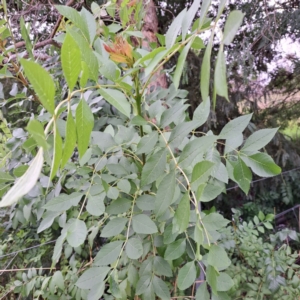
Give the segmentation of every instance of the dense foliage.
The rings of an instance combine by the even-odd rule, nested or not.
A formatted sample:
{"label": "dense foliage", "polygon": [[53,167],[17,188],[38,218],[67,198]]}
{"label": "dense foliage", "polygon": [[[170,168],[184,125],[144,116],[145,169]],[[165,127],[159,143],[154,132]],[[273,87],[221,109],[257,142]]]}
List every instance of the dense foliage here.
{"label": "dense foliage", "polygon": [[[252,178],[252,172],[261,177],[277,176],[281,170],[263,149],[273,138],[277,129],[259,129],[244,141],[243,133],[252,118],[251,114],[241,116],[227,123],[218,135],[210,131],[202,132],[197,129],[207,121],[218,95],[228,99],[224,45],[230,45],[243,19],[241,11],[231,11],[223,29],[215,66],[213,94],[210,101],[210,88],[211,56],[215,32],[222,32],[218,25],[226,1],[221,1],[216,18],[212,21],[206,18],[211,1],[203,1],[199,18],[192,22],[200,4],[198,0],[187,10],[182,11],[159,40],[161,45],[150,44],[151,49],[144,49],[141,28],[145,12],[142,2],[123,3],[119,9],[120,22],[106,26],[98,21],[100,16],[109,14],[113,18],[117,7],[113,2],[102,7],[93,2],[90,12],[83,7],[80,12],[68,6],[55,6],[65,19],[55,40],[62,44],[61,51],[43,64],[36,60],[26,24],[21,21],[21,33],[26,45],[26,53],[20,54],[14,43],[7,13],[2,23],[6,36],[1,42],[2,59],[9,60],[1,70],[1,77],[16,79],[11,99],[3,101],[4,108],[18,107],[25,120],[16,120],[14,125],[3,122],[1,146],[1,207],[9,207],[2,218],[6,221],[6,228],[1,231],[0,258],[5,263],[1,294],[5,297],[15,294],[23,298],[48,299],[174,299],[185,296],[200,299],[228,299],[232,296],[249,298],[257,296],[268,299],[291,299],[298,294],[296,257],[287,245],[277,246],[283,242],[272,236],[272,243],[263,242],[264,228],[271,229],[272,215],[255,217],[253,222],[239,224],[238,215],[233,226],[218,211],[203,210],[203,206],[225,191],[229,180],[233,180],[247,195]],[[201,69],[200,91],[203,100],[190,117],[187,111],[187,92],[178,88],[187,55],[190,50],[201,50],[205,52]],[[169,89],[149,89],[151,82],[167,61],[177,53],[179,57]],[[211,37],[206,47],[198,35],[203,32],[209,32]],[[26,122],[26,129],[17,126],[21,122]],[[261,252],[261,261],[252,257]],[[252,293],[259,286],[262,294]]]}

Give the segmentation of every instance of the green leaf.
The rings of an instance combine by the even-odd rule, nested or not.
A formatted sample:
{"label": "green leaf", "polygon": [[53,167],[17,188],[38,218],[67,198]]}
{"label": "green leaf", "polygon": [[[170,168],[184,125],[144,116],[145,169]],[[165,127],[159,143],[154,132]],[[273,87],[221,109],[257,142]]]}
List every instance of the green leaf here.
{"label": "green leaf", "polygon": [[121,252],[122,244],[123,246],[123,241],[115,241],[106,244],[100,248],[100,250],[97,254],[94,260],[94,264],[97,266],[105,266],[111,264],[115,262],[119,256]]}
{"label": "green leaf", "polygon": [[156,224],[146,215],[144,214],[139,214],[132,217],[132,226],[134,231],[139,234],[152,234],[158,232]]}
{"label": "green leaf", "polygon": [[80,77],[80,87],[83,88],[85,87],[89,78],[89,68],[86,62],[84,61],[82,61],[81,64],[82,71]]}
{"label": "green leaf", "polygon": [[262,129],[255,132],[247,139],[244,145],[241,150],[243,152],[249,152],[256,151],[262,148],[270,142],[273,138],[278,130],[278,128],[273,128],[275,129]]}
{"label": "green leaf", "polygon": [[86,208],[89,213],[94,216],[99,216],[103,215],[105,211],[105,207],[104,203],[105,193],[101,193],[101,194],[93,196],[91,195],[88,196],[88,200]]}
{"label": "green leaf", "polygon": [[119,217],[109,221],[108,223],[103,229],[100,236],[103,237],[110,237],[115,236],[121,233],[123,230],[128,220],[127,218]]}
{"label": "green leaf", "polygon": [[[27,170],[29,166],[27,165],[24,165],[20,166],[14,169],[13,172],[14,176],[17,177],[21,177]],[[14,180],[13,177],[12,178],[11,176],[12,180]],[[1,183],[1,178],[0,181]]]}
{"label": "green leaf", "polygon": [[62,274],[61,271],[55,271],[51,279],[50,287],[51,286],[53,286],[53,288],[57,287],[61,289],[63,292],[65,288],[64,283],[64,279]]}
{"label": "green leaf", "polygon": [[204,24],[205,20],[209,7],[211,4],[211,0],[203,0],[202,2],[200,16],[199,20],[200,18],[198,29],[201,29],[203,24]]}
{"label": "green leaf", "polygon": [[[162,113],[160,124],[160,127],[164,128],[173,122],[178,120],[185,112],[189,105],[183,105],[182,102],[178,102],[172,107],[166,110]],[[155,132],[156,134],[156,131]]]}
{"label": "green leaf", "polygon": [[79,277],[79,278],[76,283],[76,286],[82,289],[88,289],[92,288],[97,285],[100,285],[104,280],[110,269],[109,267],[92,267],[88,269]]}
{"label": "green leaf", "polygon": [[87,25],[81,15],[73,8],[68,6],[56,5],[55,6],[59,13],[68,19],[75,25],[79,28],[82,34],[84,35],[85,39],[91,42],[91,41],[89,38],[89,33]]}
{"label": "green leaf", "polygon": [[[216,93],[220,96],[224,97],[225,98],[229,101],[228,96],[227,79],[226,70],[226,62],[224,53],[222,49],[219,49],[218,55],[217,57],[215,70],[214,77],[214,81]],[[215,102],[214,100],[213,106],[215,107]]]}
{"label": "green leaf", "polygon": [[205,45],[203,41],[200,37],[196,36],[191,46],[192,49],[195,50],[199,50],[205,48]]}
{"label": "green leaf", "polygon": [[70,34],[67,33],[62,46],[61,53],[61,60],[63,72],[66,80],[68,84],[70,90],[72,91],[78,79],[81,69],[81,53],[79,48],[77,44],[73,39]]}
{"label": "green leaf", "polygon": [[125,250],[128,257],[128,258],[133,259],[137,259],[141,257],[143,253],[143,246],[141,240],[137,238],[130,238],[127,242]]}
{"label": "green leaf", "polygon": [[180,80],[184,66],[186,62],[186,58],[191,46],[192,42],[191,40],[183,49],[180,54],[178,59],[176,67],[173,78],[173,83],[176,89],[178,89],[180,82]]}
{"label": "green leaf", "polygon": [[154,58],[151,60],[147,66],[144,71],[145,73],[145,77],[148,77],[153,71],[162,60],[168,53],[169,52],[167,49],[156,54]]}
{"label": "green leaf", "polygon": [[20,177],[16,183],[14,185],[4,196],[0,202],[0,207],[4,207],[9,206],[15,203],[21,198],[29,192],[36,184],[41,172],[44,160],[43,155],[43,150],[44,149],[40,148],[36,156],[32,161],[29,167],[22,177]]}
{"label": "green leaf", "polygon": [[53,198],[44,205],[43,208],[44,208],[51,211],[56,211],[60,212],[65,211],[72,207],[73,206],[77,206],[83,195],[82,193],[74,192],[76,193],[72,193],[69,195],[65,194],[61,194],[57,197]]}
{"label": "green leaf", "polygon": [[197,138],[192,141],[191,141],[184,147],[179,159],[178,163],[182,168],[186,168],[192,165],[193,165],[193,161],[198,157],[202,158],[198,160],[202,160],[203,158],[204,153],[213,146],[217,139],[217,137],[215,136],[206,136],[198,138]]}
{"label": "green leaf", "polygon": [[161,279],[156,276],[154,276],[152,282],[154,289],[155,294],[161,299],[164,300],[170,300],[171,296],[170,295],[169,289],[165,282]]}
{"label": "green leaf", "polygon": [[236,11],[238,10],[234,11],[231,11],[225,24],[223,38],[223,42],[225,45],[229,45],[231,43],[239,28],[242,23],[244,15],[241,11]]}
{"label": "green leaf", "polygon": [[87,300],[97,300],[101,299],[102,296],[104,292],[105,288],[105,281],[101,281],[103,282],[100,282],[91,288],[87,296]]}
{"label": "green leaf", "polygon": [[136,204],[139,209],[147,211],[148,210],[154,210],[155,197],[151,195],[145,194],[136,199]]}
{"label": "green leaf", "polygon": [[202,63],[201,69],[200,84],[201,96],[203,101],[205,101],[209,96],[210,75],[211,67],[211,56],[213,41],[213,33],[206,48]]}
{"label": "green leaf", "polygon": [[75,247],[77,247],[83,244],[86,238],[87,232],[87,228],[85,222],[81,220],[77,219],[71,219],[68,225],[67,233],[67,237],[66,238],[70,246]]}
{"label": "green leaf", "polygon": [[164,174],[164,172],[166,165],[166,158],[167,154],[166,149],[161,149],[161,150],[150,156],[151,157],[147,160],[145,165],[143,166],[141,178],[141,185],[142,187],[151,183],[157,180],[160,176]]}
{"label": "green leaf", "polygon": [[158,188],[155,201],[155,207],[154,211],[157,218],[163,215],[171,204],[174,196],[175,190],[175,173],[176,172],[173,171],[164,177]]}
{"label": "green leaf", "polygon": [[56,174],[60,164],[62,155],[62,140],[57,127],[57,123],[55,121],[54,126],[54,149],[52,163],[51,167],[50,180],[54,179],[53,178]]}
{"label": "green leaf", "polygon": [[198,106],[194,112],[193,119],[195,121],[199,121],[201,122],[199,126],[203,125],[207,120],[208,117],[210,113],[210,102],[209,98],[204,101],[203,100],[199,106]]}
{"label": "green leaf", "polygon": [[177,232],[173,232],[173,226],[174,225],[170,224],[165,228],[164,234],[164,238],[163,240],[166,245],[171,243],[175,241],[175,240],[178,235],[178,233]]}
{"label": "green leaf", "polygon": [[239,156],[238,161],[234,168],[233,173],[235,179],[238,184],[245,194],[248,194],[250,188],[250,184],[252,179],[252,174],[250,170],[246,165],[241,159]]}
{"label": "green leaf", "polygon": [[[71,27],[67,26],[67,33],[69,33],[77,44],[80,50],[81,54],[81,60],[85,62],[85,63],[88,68],[88,72],[85,72],[84,77],[86,78],[87,75],[95,81],[97,82],[99,74],[99,69],[97,57],[96,57],[87,40],[73,27]],[[81,68],[85,71],[85,68],[83,64]],[[84,80],[82,79],[81,86],[84,82]]]}
{"label": "green leaf", "polygon": [[174,260],[180,257],[185,253],[186,249],[186,240],[184,239],[180,239],[168,245],[165,252],[164,257],[167,260]]}
{"label": "green leaf", "polygon": [[224,154],[226,154],[233,151],[239,147],[243,142],[243,134],[241,133],[237,133],[233,136],[230,136],[232,137],[226,139],[225,149],[224,150]]}
{"label": "green leaf", "polygon": [[19,59],[22,65],[26,75],[31,83],[33,88],[42,104],[49,112],[49,113],[54,114],[54,106],[55,86],[52,78],[48,72],[38,64],[34,62],[23,59]]}
{"label": "green leaf", "polygon": [[213,266],[209,265],[206,270],[206,279],[211,288],[212,292],[216,295],[217,295],[217,278],[218,274],[217,272]]}
{"label": "green leaf", "polygon": [[[31,58],[33,59],[32,51],[33,49],[29,35],[28,29],[26,27],[23,16],[22,16],[20,20],[21,33],[23,40],[24,38],[26,49],[30,57]],[[30,29],[29,30],[30,32]]]}
{"label": "green leaf", "polygon": [[84,6],[81,11],[81,15],[82,19],[86,24],[87,30],[88,28],[89,38],[90,44],[92,45],[96,35],[96,30],[97,28],[94,16],[87,10],[86,10]]}
{"label": "green leaf", "polygon": [[184,232],[187,228],[189,224],[190,216],[190,201],[188,193],[185,193],[181,200],[180,201],[175,213],[175,215],[173,221],[173,226],[176,230],[176,232],[180,233]]}
{"label": "green leaf", "polygon": [[186,9],[183,9],[173,21],[168,30],[165,36],[166,48],[169,49],[173,46],[180,31],[182,27],[183,20],[186,14]]}
{"label": "green leaf", "polygon": [[78,143],[78,149],[80,158],[82,158],[88,147],[90,140],[91,133],[94,125],[94,117],[92,112],[89,106],[84,99],[81,99],[76,109],[76,127]]}
{"label": "green leaf", "polygon": [[197,289],[196,296],[196,300],[210,300],[210,296],[208,291],[207,289],[207,285],[204,281],[204,283],[202,283],[200,287]]}
{"label": "green leaf", "polygon": [[225,219],[221,214],[217,213],[211,213],[203,217],[202,221],[204,225],[205,228],[210,231],[214,230],[218,230],[225,227],[230,221]]}
{"label": "green leaf", "polygon": [[227,291],[231,289],[233,287],[234,283],[231,277],[227,274],[222,272],[217,278],[217,290],[220,291]]}
{"label": "green leaf", "polygon": [[154,258],[153,267],[153,271],[156,275],[163,276],[172,277],[172,270],[169,263],[163,258],[159,256],[155,256]]}
{"label": "green leaf", "polygon": [[[210,201],[214,199],[224,191],[225,187],[224,185],[218,185],[209,183],[207,184],[206,184],[202,193],[200,197],[200,201],[202,202],[206,202]],[[202,189],[202,186],[201,187]]]}
{"label": "green leaf", "polygon": [[149,134],[149,135],[142,137],[140,141],[137,146],[137,149],[136,154],[138,155],[143,153],[147,154],[151,152],[154,148],[158,140],[158,135],[157,131],[154,131]]}
{"label": "green leaf", "polygon": [[224,248],[220,246],[216,245],[212,245],[209,251],[207,258],[207,263],[212,266],[216,268],[219,271],[221,271],[225,269],[230,266],[231,262]]}
{"label": "green leaf", "polygon": [[74,151],[74,149],[76,145],[76,125],[74,120],[72,114],[71,110],[69,110],[67,118],[66,127],[66,136],[63,150],[61,162],[61,168],[62,170],[72,155]]}
{"label": "green leaf", "polygon": [[135,294],[138,295],[140,295],[144,293],[150,284],[151,282],[151,276],[149,276],[148,274],[146,275],[141,276],[138,282],[137,283]]}
{"label": "green leaf", "polygon": [[106,211],[109,215],[116,214],[121,214],[127,212],[131,206],[132,202],[131,200],[124,198],[120,198],[114,201],[107,207]]}
{"label": "green leaf", "polygon": [[117,90],[113,89],[106,89],[100,88],[98,91],[103,98],[117,109],[123,114],[129,118],[130,116],[131,108],[130,104],[123,93]]}
{"label": "green leaf", "polygon": [[221,131],[220,135],[219,133],[219,138],[224,139],[226,139],[234,137],[236,134],[241,133],[244,131],[244,130],[248,125],[252,117],[252,114],[248,114],[248,115],[241,116],[235,119],[234,119],[225,125]]}
{"label": "green leaf", "polygon": [[195,120],[197,121],[193,121],[185,122],[181,123],[175,127],[170,136],[169,143],[170,146],[179,146],[179,145],[182,141],[191,131],[200,126],[203,124],[202,121],[201,121]]}
{"label": "green leaf", "polygon": [[198,163],[197,163],[193,169],[192,174],[191,185],[194,190],[196,190],[200,184],[206,182],[211,174],[211,172],[214,166],[214,163],[210,161],[202,161]]}
{"label": "green leaf", "polygon": [[268,154],[264,153],[259,153],[246,157],[241,155],[241,159],[245,162],[247,166],[251,168],[253,172],[259,176],[264,177],[268,177],[275,176],[281,173],[281,168],[275,164],[273,160]]}
{"label": "green leaf", "polygon": [[196,276],[197,275],[196,268],[194,262],[188,262],[179,270],[177,282],[179,290],[184,290],[188,288],[195,282]]}
{"label": "green leaf", "polygon": [[140,126],[147,125],[148,125],[148,122],[142,117],[138,115],[136,116],[131,120],[131,124],[134,125]]}
{"label": "green leaf", "polygon": [[43,149],[45,150],[49,148],[46,139],[43,126],[40,122],[34,119],[33,119],[29,121],[29,122],[26,129],[32,136],[36,142],[38,146],[45,148]]}
{"label": "green leaf", "polygon": [[186,15],[183,19],[182,26],[182,39],[184,42],[187,33],[190,28],[191,25],[198,10],[200,5],[200,0],[194,0],[192,4],[188,11],[187,11]]}

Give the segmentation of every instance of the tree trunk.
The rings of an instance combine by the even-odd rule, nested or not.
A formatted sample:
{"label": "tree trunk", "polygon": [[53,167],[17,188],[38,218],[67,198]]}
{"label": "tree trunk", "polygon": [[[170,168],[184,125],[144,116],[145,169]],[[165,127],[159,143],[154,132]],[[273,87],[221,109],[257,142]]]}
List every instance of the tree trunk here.
{"label": "tree trunk", "polygon": [[[149,44],[154,42],[158,44],[158,40],[156,34],[158,31],[158,22],[156,10],[153,0],[136,0],[139,1],[143,1],[143,4],[145,12],[144,23],[142,28],[142,32],[144,36],[144,39],[142,43],[142,47],[150,51],[151,49]],[[164,68],[160,68],[157,72],[153,77],[149,86],[148,89],[149,92],[155,90],[160,87],[161,88],[167,88],[168,86],[166,74],[162,72]],[[118,5],[122,4],[122,0],[118,0]]]}

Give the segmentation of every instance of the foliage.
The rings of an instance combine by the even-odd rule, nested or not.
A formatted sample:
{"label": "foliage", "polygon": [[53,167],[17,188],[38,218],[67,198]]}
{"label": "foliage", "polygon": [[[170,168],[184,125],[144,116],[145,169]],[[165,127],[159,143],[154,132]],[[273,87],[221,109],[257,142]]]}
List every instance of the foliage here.
{"label": "foliage", "polygon": [[234,286],[230,292],[231,299],[295,299],[300,295],[299,286],[299,265],[295,264],[298,254],[295,250],[293,254],[290,246],[284,242],[290,239],[299,240],[295,231],[285,231],[274,234],[267,234],[268,230],[272,229],[271,222],[274,216],[271,214],[265,215],[261,212],[248,222],[242,222],[239,220],[240,216],[240,212],[234,209],[234,217],[235,223],[231,235],[232,240],[229,238],[230,234],[225,235],[229,239],[224,241],[224,245],[227,249],[231,249],[229,257],[231,258],[232,263],[228,270],[228,274],[232,276],[234,282]]}
{"label": "foliage", "polygon": [[[210,111],[209,83],[211,52],[214,34],[224,6],[222,1],[217,16],[213,23],[205,18],[210,1],[203,1],[200,17],[191,25],[199,5],[197,0],[190,9],[182,11],[172,23],[165,36],[160,38],[161,48],[153,44],[151,50],[142,48],[141,27],[144,11],[142,5],[122,5],[119,12],[122,24],[100,25],[94,20],[105,11],[113,15],[116,6],[112,3],[103,7],[93,4],[93,15],[84,8],[79,12],[68,6],[57,6],[58,11],[68,20],[57,39],[62,45],[60,56],[61,68],[47,69],[31,59],[31,41],[27,39],[27,50],[29,58],[17,56],[1,70],[3,76],[13,77],[27,87],[27,97],[21,100],[39,102],[39,111],[29,119],[25,132],[22,128],[14,129],[7,145],[11,152],[11,157],[6,157],[0,180],[6,185],[0,207],[12,206],[8,226],[17,230],[31,226],[35,239],[50,230],[56,241],[50,263],[48,253],[40,252],[37,260],[29,259],[12,280],[4,293],[14,292],[22,297],[50,299],[139,299],[168,299],[172,297],[189,296],[205,300],[210,292],[213,299],[227,299],[234,282],[227,271],[231,263],[225,246],[221,242],[221,233],[229,222],[219,213],[201,210],[201,203],[209,202],[225,191],[229,179],[237,183],[244,192],[248,194],[253,173],[266,178],[279,174],[281,170],[267,153],[259,151],[274,137],[277,129],[264,129],[256,131],[244,142],[242,133],[248,125],[252,115],[245,115],[228,122],[218,135],[196,130],[207,121]],[[177,88],[188,49],[199,48],[198,34],[211,30],[211,40],[206,48],[202,66],[200,89],[204,100],[196,109],[191,120],[187,115],[186,92]],[[226,66],[223,48],[234,37],[242,18],[241,12],[234,12],[237,22],[230,18],[226,24],[214,74],[215,81],[212,102],[215,103],[217,93],[227,99]],[[151,91],[148,87],[158,71],[175,53],[180,53],[172,84],[168,89]],[[18,50],[5,42],[1,45],[3,58]],[[195,279],[201,274],[205,274],[205,283],[194,293]],[[3,246],[3,255],[15,248]],[[219,145],[225,146],[219,153]],[[128,17],[134,16],[135,23]],[[122,33],[116,34],[122,28]]]}

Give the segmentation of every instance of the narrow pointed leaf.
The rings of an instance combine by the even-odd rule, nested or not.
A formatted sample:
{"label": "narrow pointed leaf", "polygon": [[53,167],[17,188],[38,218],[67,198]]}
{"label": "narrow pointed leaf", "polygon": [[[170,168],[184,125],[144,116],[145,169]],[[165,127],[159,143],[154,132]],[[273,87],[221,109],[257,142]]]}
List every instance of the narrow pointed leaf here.
{"label": "narrow pointed leaf", "polygon": [[194,0],[192,4],[188,11],[187,12],[185,18],[183,19],[182,26],[182,40],[185,40],[186,34],[187,34],[190,27],[199,8],[200,4],[200,0]]}
{"label": "narrow pointed leaf", "polygon": [[81,32],[88,41],[90,41],[88,28],[86,23],[85,23],[83,18],[81,16],[78,11],[71,7],[67,6],[59,5],[57,5],[55,6],[59,13],[68,19],[79,28]]}
{"label": "narrow pointed leaf", "polygon": [[52,161],[51,171],[50,176],[50,180],[52,180],[54,176],[55,176],[60,164],[62,155],[62,140],[57,127],[57,123],[55,123],[54,128],[54,149]]}
{"label": "narrow pointed leaf", "polygon": [[179,87],[180,81],[180,80],[182,73],[186,60],[187,55],[191,46],[192,41],[190,41],[184,48],[180,54],[178,59],[175,72],[173,78],[173,82],[176,89]]}
{"label": "narrow pointed leaf", "polygon": [[166,154],[166,149],[162,149],[156,153],[149,158],[143,168],[141,178],[141,186],[144,186],[153,182],[154,181],[163,174],[166,166],[166,158],[167,152]]}
{"label": "narrow pointed leaf", "polygon": [[[220,49],[218,53],[215,70],[214,78],[215,90],[218,95],[223,97],[227,99],[229,102],[228,97],[227,79],[226,74],[226,64],[224,52]],[[215,107],[215,102],[214,100],[213,107]]]}
{"label": "narrow pointed leaf", "polygon": [[33,88],[42,104],[51,114],[54,114],[54,106],[55,86],[52,78],[48,72],[38,64],[34,62],[22,59],[20,61],[24,69],[25,73],[33,87]]}
{"label": "narrow pointed leaf", "polygon": [[213,34],[212,37],[210,39],[204,54],[203,60],[201,68],[200,85],[201,96],[203,101],[209,97],[210,78],[211,62],[211,56],[213,40]]}
{"label": "narrow pointed leaf", "polygon": [[180,233],[184,232],[187,228],[189,224],[190,216],[190,201],[189,196],[186,192],[180,201],[175,213],[175,215],[173,221],[173,227],[176,228],[176,232]]}
{"label": "narrow pointed leaf", "polygon": [[61,53],[62,69],[70,90],[72,91],[78,79],[81,69],[81,55],[80,50],[77,44],[70,35],[71,34],[67,34],[64,40],[62,47]]}
{"label": "narrow pointed leaf", "polygon": [[230,12],[230,13],[227,20],[225,24],[223,38],[223,42],[225,45],[229,45],[232,41],[239,28],[242,23],[244,15],[241,11],[236,11],[238,10]]}
{"label": "narrow pointed leaf", "polygon": [[272,129],[262,129],[255,132],[247,139],[244,145],[241,150],[243,152],[250,152],[259,150],[268,144],[273,138],[278,130],[278,128],[274,128]]}
{"label": "narrow pointed leaf", "polygon": [[90,108],[84,99],[81,99],[76,109],[76,127],[78,143],[78,149],[80,157],[81,159],[88,147],[90,140],[91,133],[94,125],[94,118]]}
{"label": "narrow pointed leaf", "polygon": [[236,181],[245,194],[248,194],[250,188],[250,184],[252,179],[252,174],[250,170],[243,161],[239,157],[238,162],[235,166],[233,172],[234,177]]}
{"label": "narrow pointed leaf", "polygon": [[131,108],[129,103],[124,94],[117,90],[113,89],[106,89],[100,88],[98,91],[103,98],[117,109],[126,116],[129,117],[130,117]]}
{"label": "narrow pointed leaf", "polygon": [[172,172],[167,175],[164,178],[160,184],[156,195],[155,203],[155,207],[154,211],[157,218],[163,215],[171,204],[174,196],[175,190],[175,172]]}
{"label": "narrow pointed leaf", "polygon": [[180,12],[178,16],[174,19],[168,30],[166,34],[166,48],[169,49],[173,46],[178,35],[181,29],[183,20],[186,14],[186,9],[184,9],[184,10]]}
{"label": "narrow pointed leaf", "polygon": [[268,177],[275,176],[281,173],[281,168],[275,164],[275,163],[271,157],[265,153],[258,153],[251,156],[245,157],[247,156],[241,156],[242,160],[246,163],[247,166],[251,168],[253,172],[259,176],[264,177]]}
{"label": "narrow pointed leaf", "polygon": [[66,127],[66,136],[63,151],[61,163],[61,169],[64,167],[74,152],[74,149],[76,145],[76,125],[74,120],[72,114],[71,110],[69,110],[67,118]]}

